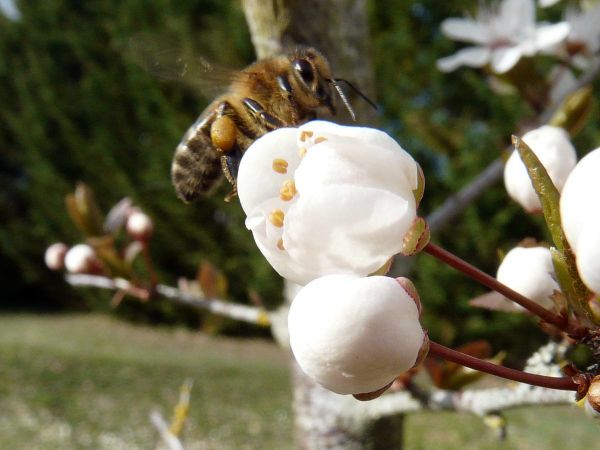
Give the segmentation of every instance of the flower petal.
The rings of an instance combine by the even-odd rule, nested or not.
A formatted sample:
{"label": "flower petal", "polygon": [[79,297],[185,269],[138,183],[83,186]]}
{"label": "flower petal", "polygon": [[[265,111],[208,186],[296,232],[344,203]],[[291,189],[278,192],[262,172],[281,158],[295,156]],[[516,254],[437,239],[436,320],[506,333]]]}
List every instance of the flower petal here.
{"label": "flower petal", "polygon": [[513,47],[502,47],[497,49],[492,52],[491,59],[492,59],[491,64],[493,71],[500,74],[507,72],[515,66],[519,60],[523,55],[523,50],[521,46],[515,46]]}
{"label": "flower petal", "polygon": [[[335,185],[324,188],[313,195],[301,196],[287,213],[283,239],[286,248],[293,260],[304,262],[322,275],[334,273],[352,273],[365,276],[376,271],[391,257],[401,251],[404,236],[410,227],[416,215],[414,198],[406,199],[384,190],[348,185]],[[308,279],[292,279],[299,284],[307,284]]]}
{"label": "flower petal", "polygon": [[425,335],[419,322],[419,312],[415,302],[393,278],[377,276],[364,278],[344,275],[329,275],[315,280],[303,288],[296,296],[291,306],[288,318],[291,347],[300,367],[311,377],[326,388],[340,394],[356,394],[373,392],[387,385],[395,378],[415,365],[425,339]]}
{"label": "flower petal", "polygon": [[443,21],[441,25],[441,31],[449,38],[460,41],[473,42],[479,44],[486,44],[489,40],[489,28],[486,24],[481,22],[463,18],[450,18]]}
{"label": "flower petal", "polygon": [[[283,181],[292,177],[300,162],[296,142],[296,128],[281,128],[266,134],[251,145],[245,153],[240,164],[237,180],[238,193],[241,205],[246,214],[250,215],[255,208],[269,198],[277,197]],[[287,162],[286,173],[277,172],[273,168],[275,159]]]}
{"label": "flower petal", "polygon": [[597,148],[582,158],[570,174],[564,185],[560,201],[560,207],[562,227],[571,246],[576,254],[579,247],[579,237],[584,227],[587,222],[600,223],[600,209],[597,205],[600,188],[600,148]]}
{"label": "flower petal", "polygon": [[324,185],[339,184],[352,184],[387,190],[402,196],[412,195],[412,191],[417,188],[418,167],[410,155],[400,148],[392,149],[367,144],[357,145],[350,142],[339,142],[335,145],[325,142],[307,154],[295,175],[296,187],[300,195],[310,195],[313,191],[322,189]]}
{"label": "flower petal", "polygon": [[450,56],[438,59],[437,62],[437,67],[440,71],[447,72],[452,71],[461,66],[478,67],[484,67],[489,61],[491,53],[489,49],[485,47],[469,47],[460,50],[456,53]]}
{"label": "flower petal", "polygon": [[543,25],[538,27],[535,32],[535,43],[537,50],[541,51],[550,49],[565,40],[570,33],[571,27],[569,23],[565,22],[560,22],[560,23],[548,25]]}
{"label": "flower petal", "polygon": [[575,250],[577,267],[582,280],[588,288],[600,296],[600,221],[598,217],[591,221],[586,221],[578,238],[578,245]]}

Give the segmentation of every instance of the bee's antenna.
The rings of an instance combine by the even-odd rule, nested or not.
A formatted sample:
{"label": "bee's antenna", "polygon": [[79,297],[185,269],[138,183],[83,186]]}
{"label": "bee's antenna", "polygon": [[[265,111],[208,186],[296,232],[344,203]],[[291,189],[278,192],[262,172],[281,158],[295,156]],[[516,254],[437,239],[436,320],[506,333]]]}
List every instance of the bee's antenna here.
{"label": "bee's antenna", "polygon": [[342,89],[337,82],[339,80],[335,79],[326,80],[333,85],[336,90],[349,113],[354,121],[356,121],[356,116],[354,111],[346,96],[345,92]]}
{"label": "bee's antenna", "polygon": [[334,86],[342,98],[345,104],[348,100],[342,95],[341,91],[337,82],[343,82],[347,85],[364,100],[376,111],[380,111],[377,105],[363,93],[350,82],[348,80],[339,78],[331,80],[331,82]]}

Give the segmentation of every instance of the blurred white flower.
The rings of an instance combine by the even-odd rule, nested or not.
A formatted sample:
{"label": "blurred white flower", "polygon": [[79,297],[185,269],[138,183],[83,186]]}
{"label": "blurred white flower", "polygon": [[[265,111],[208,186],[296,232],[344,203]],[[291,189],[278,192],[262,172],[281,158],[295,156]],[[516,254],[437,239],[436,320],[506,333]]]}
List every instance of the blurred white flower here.
{"label": "blurred white flower", "polygon": [[65,256],[68,250],[68,246],[63,243],[54,243],[46,249],[44,259],[47,267],[52,270],[61,270],[64,266]]}
{"label": "blurred white flower", "polygon": [[419,321],[418,299],[413,298],[417,292],[413,289],[406,290],[398,281],[388,277],[376,276],[363,278],[349,275],[330,275],[312,281],[301,290],[292,303],[288,320],[291,347],[297,361],[305,373],[327,389],[340,394],[356,394],[371,393],[387,386],[400,374],[412,368],[423,355],[428,342]]}
{"label": "blurred white flower", "polygon": [[[528,132],[521,138],[531,148],[547,171],[557,189],[561,191],[566,180],[577,161],[576,152],[570,141],[568,134],[564,129],[546,125]],[[509,158],[505,166],[504,175],[504,181],[506,189],[511,198],[519,203],[529,213],[541,212],[541,204],[532,184],[525,166],[515,149]]]}
{"label": "blurred white flower", "polygon": [[600,196],[600,148],[597,148],[584,157],[573,170],[566,181],[560,200],[560,207],[562,226],[567,239],[575,254],[579,273],[583,281],[591,290],[600,295],[600,208],[598,208],[598,200]]}
{"label": "blurred white flower", "polygon": [[568,54],[581,56],[574,59],[575,64],[581,67],[587,66],[587,59],[597,54],[600,49],[600,3],[586,10],[568,9],[565,14],[565,19],[570,25],[570,32],[567,38],[564,46]]}
{"label": "blurred white flower", "polygon": [[539,0],[538,2],[540,7],[543,8],[549,7],[555,5],[559,1],[561,0]]}
{"label": "blurred white flower", "polygon": [[498,269],[496,278],[502,283],[531,300],[545,307],[551,307],[553,303],[550,297],[555,290],[561,290],[555,280],[554,269],[550,250],[544,247],[515,247],[508,252],[504,258]]}
{"label": "blurred white flower", "polygon": [[416,219],[416,201],[414,192],[420,185],[419,166],[393,139],[383,132],[367,128],[342,126],[322,121],[312,121],[298,128],[286,128],[273,131],[258,139],[246,152],[239,168],[237,184],[241,205],[247,216],[246,225],[252,232],[258,247],[278,273],[288,279],[302,285],[320,276],[335,273],[367,275],[379,269],[393,256],[402,251],[404,237]]}
{"label": "blurred white flower", "polygon": [[99,264],[94,249],[86,244],[78,244],[69,249],[65,256],[65,266],[68,272],[73,273],[89,273],[95,270]]}
{"label": "blurred white flower", "polygon": [[139,209],[135,209],[128,215],[126,223],[126,229],[129,235],[134,239],[140,240],[144,240],[148,239],[151,235],[153,231],[153,221],[149,216]]}
{"label": "blurred white flower", "polygon": [[481,67],[490,64],[492,70],[497,73],[505,73],[517,64],[521,57],[532,56],[539,52],[548,51],[566,38],[569,32],[570,27],[568,23],[562,22],[555,24],[543,24],[535,22],[535,5],[533,0],[503,0],[496,10],[488,9],[481,6],[475,19],[463,18],[454,18],[446,19],[442,24],[442,32],[447,36],[458,41],[473,42],[476,46],[464,48],[453,55],[439,59],[437,63],[439,70],[446,72],[452,71],[460,66]]}
{"label": "blurred white flower", "polygon": [[14,0],[0,0],[0,13],[13,22],[20,21],[21,17],[21,13]]}

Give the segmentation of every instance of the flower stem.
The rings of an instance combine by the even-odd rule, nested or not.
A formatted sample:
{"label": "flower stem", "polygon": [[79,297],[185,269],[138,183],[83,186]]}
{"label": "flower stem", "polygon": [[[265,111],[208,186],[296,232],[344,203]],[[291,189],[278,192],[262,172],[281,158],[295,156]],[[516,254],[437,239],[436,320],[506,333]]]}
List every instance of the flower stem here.
{"label": "flower stem", "polygon": [[576,324],[570,323],[565,316],[560,315],[548,310],[505,285],[494,278],[448,251],[430,242],[425,246],[423,250],[438,259],[470,277],[487,287],[496,291],[523,307],[543,320],[561,330],[565,331],[575,337],[583,337],[586,333],[586,329]]}
{"label": "flower stem", "polygon": [[483,372],[503,378],[536,386],[561,390],[567,390],[578,391],[578,384],[570,377],[551,377],[529,373],[497,365],[471,356],[452,349],[430,340],[429,355],[434,355],[446,360]]}

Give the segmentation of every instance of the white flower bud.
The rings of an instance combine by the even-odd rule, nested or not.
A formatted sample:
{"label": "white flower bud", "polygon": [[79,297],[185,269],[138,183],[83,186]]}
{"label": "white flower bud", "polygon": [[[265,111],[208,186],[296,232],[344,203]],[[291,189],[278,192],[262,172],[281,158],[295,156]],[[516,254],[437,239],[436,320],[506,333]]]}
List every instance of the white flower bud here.
{"label": "white flower bud", "polygon": [[73,273],[88,273],[94,270],[98,263],[94,250],[89,245],[83,244],[78,244],[71,248],[65,255],[65,266],[68,272]]}
{"label": "white flower bud", "polygon": [[61,270],[64,266],[64,261],[68,248],[64,243],[54,243],[46,249],[45,255],[44,257],[46,266],[52,270]]}
{"label": "white flower bud", "polygon": [[129,235],[134,239],[139,240],[143,240],[148,239],[151,235],[153,231],[153,222],[150,217],[140,210],[135,210],[128,216],[126,224],[126,229]]}
{"label": "white flower bud", "polygon": [[237,183],[240,202],[247,216],[246,225],[252,232],[258,247],[279,274],[301,285],[326,274],[343,273],[365,276],[376,271],[392,257],[402,251],[404,237],[412,225],[416,216],[416,197],[420,196],[419,170],[415,161],[388,135],[376,129],[343,126],[321,121],[312,121],[298,128],[286,128],[273,131],[258,139],[246,152],[240,164]]}
{"label": "white flower bud", "polygon": [[578,270],[583,281],[595,293],[600,293],[600,209],[597,204],[600,196],[600,147],[586,155],[577,165],[570,175],[564,187],[560,202],[561,219],[564,233],[576,256]]}
{"label": "white flower bud", "polygon": [[[576,164],[577,160],[576,152],[569,139],[567,132],[561,128],[546,125],[525,134],[522,139],[536,155],[547,171],[557,189],[561,191],[569,174]],[[529,213],[541,212],[541,205],[530,179],[526,168],[517,151],[513,151],[505,166],[504,175],[504,181],[506,189],[511,198],[519,203]]]}
{"label": "white flower bud", "polygon": [[362,278],[350,275],[329,275],[312,281],[301,290],[292,303],[288,320],[291,347],[298,363],[305,373],[327,389],[340,394],[357,394],[374,392],[388,385],[399,375],[414,366],[427,339],[419,321],[419,312],[415,301],[396,280],[388,277],[377,276]]}
{"label": "white flower bud", "polygon": [[515,247],[507,253],[499,267],[497,273],[497,278],[500,282],[533,301],[545,307],[551,307],[553,303],[550,297],[555,290],[561,290],[554,278],[554,271],[551,254],[548,248],[540,247],[533,247],[529,248],[519,247]]}

